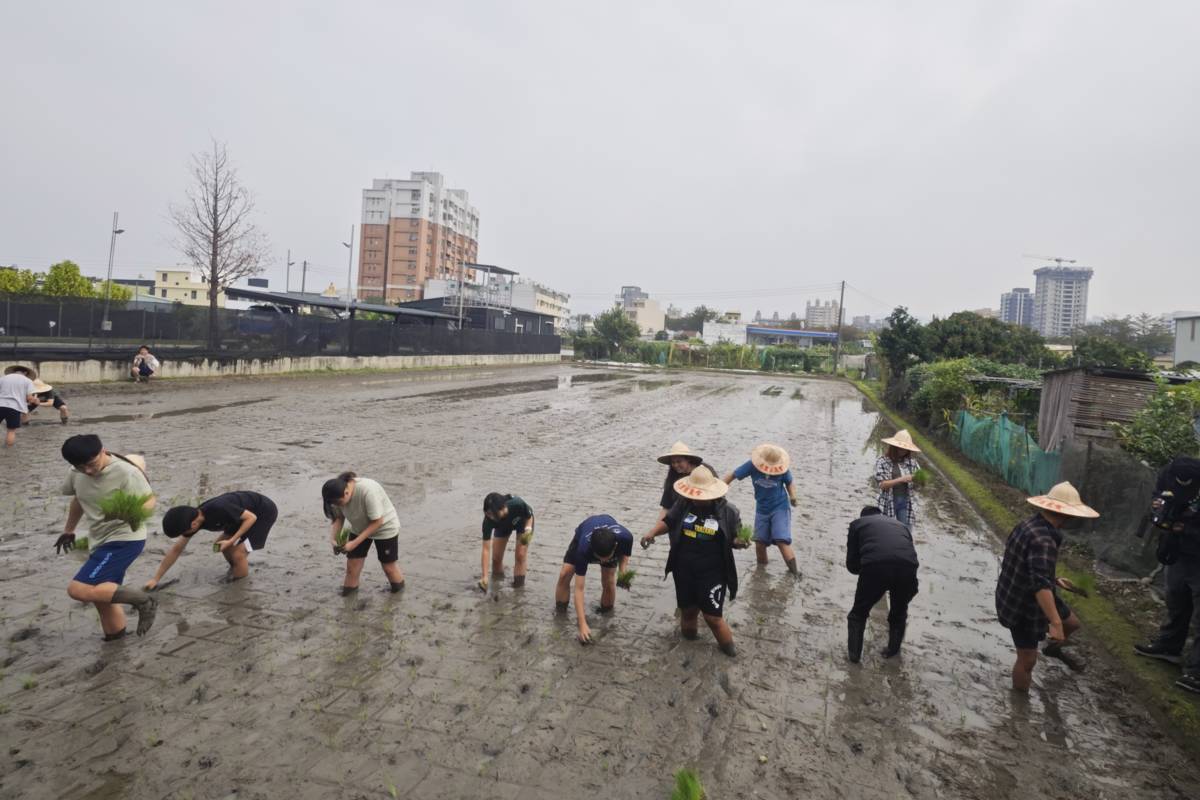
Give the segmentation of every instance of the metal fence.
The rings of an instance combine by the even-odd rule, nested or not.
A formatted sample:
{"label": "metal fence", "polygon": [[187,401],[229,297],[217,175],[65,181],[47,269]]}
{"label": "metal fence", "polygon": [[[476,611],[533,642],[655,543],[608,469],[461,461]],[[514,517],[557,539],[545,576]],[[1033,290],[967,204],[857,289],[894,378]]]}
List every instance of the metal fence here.
{"label": "metal fence", "polygon": [[242,310],[218,309],[216,347],[209,346],[209,308],[178,304],[111,302],[105,326],[105,305],[102,299],[0,297],[0,354],[37,360],[129,357],[143,343],[161,357],[271,358],[276,357],[497,354],[547,354],[560,352],[561,342],[559,336],[468,328],[457,331],[448,320],[407,317],[379,320],[289,313],[259,309]]}

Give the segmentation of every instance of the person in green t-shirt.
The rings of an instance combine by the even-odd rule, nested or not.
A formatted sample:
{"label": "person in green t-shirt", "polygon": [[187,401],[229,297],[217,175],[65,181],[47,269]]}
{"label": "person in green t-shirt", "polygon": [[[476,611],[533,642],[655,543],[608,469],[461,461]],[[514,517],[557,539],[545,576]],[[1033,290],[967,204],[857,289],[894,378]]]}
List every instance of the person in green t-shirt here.
{"label": "person in green t-shirt", "polygon": [[[365,560],[373,543],[380,563],[389,581],[391,592],[396,593],[404,589],[405,580],[398,564],[398,539],[400,528],[397,512],[383,487],[372,479],[359,477],[353,472],[345,472],[325,482],[321,490],[325,515],[331,522],[330,539],[335,555],[345,554],[348,560],[342,591],[343,596],[356,592]],[[351,529],[346,542],[338,543],[344,528]]]}
{"label": "person in green t-shirt", "polygon": [[522,498],[509,494],[503,494],[492,492],[485,497],[483,507],[481,566],[481,578],[476,585],[485,592],[489,586],[488,567],[490,562],[492,575],[498,578],[503,575],[503,560],[509,539],[514,532],[519,533],[514,556],[513,588],[522,588],[526,580],[528,548],[534,532],[534,515],[530,506]]}
{"label": "person in green t-shirt", "polygon": [[143,551],[147,529],[142,521],[135,527],[125,520],[107,518],[100,505],[116,491],[146,498],[142,507],[147,513],[154,508],[156,500],[137,456],[119,456],[104,449],[98,436],[88,434],[72,436],[64,442],[61,451],[63,458],[73,466],[62,486],[62,494],[72,498],[63,532],[55,543],[56,552],[65,553],[75,548],[75,529],[82,518],[87,518],[90,556],[68,586],[68,595],[77,601],[93,603],[98,611],[105,642],[121,638],[126,634],[126,618],[120,604],[132,605],[138,612],[137,634],[141,636],[149,631],[154,620],[157,601],[142,590],[122,585],[126,570]]}

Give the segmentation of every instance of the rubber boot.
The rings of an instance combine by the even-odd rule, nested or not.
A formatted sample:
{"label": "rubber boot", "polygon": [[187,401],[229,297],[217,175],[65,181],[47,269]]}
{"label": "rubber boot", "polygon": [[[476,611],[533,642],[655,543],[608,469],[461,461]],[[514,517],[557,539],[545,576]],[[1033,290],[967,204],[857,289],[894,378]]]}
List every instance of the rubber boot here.
{"label": "rubber boot", "polygon": [[866,624],[865,620],[850,618],[848,622],[848,658],[851,663],[859,663],[861,659]]}
{"label": "rubber boot", "polygon": [[888,642],[886,648],[881,653],[884,659],[890,658],[899,654],[904,639],[906,628],[906,624],[890,625]]}

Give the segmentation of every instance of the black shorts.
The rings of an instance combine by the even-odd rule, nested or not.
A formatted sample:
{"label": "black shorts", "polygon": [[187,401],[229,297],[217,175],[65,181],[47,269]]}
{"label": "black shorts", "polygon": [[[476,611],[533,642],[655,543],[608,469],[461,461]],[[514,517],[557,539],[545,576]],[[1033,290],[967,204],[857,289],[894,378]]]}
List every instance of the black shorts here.
{"label": "black shorts", "polygon": [[[251,550],[259,550],[264,549],[269,532],[277,520],[278,513],[277,506],[270,500],[264,497],[262,509],[257,513],[257,519],[243,537],[243,542],[248,542]],[[227,539],[230,535],[222,535],[219,540]]]}
{"label": "black shorts", "polygon": [[387,539],[366,539],[357,547],[353,550],[348,552],[347,557],[351,559],[365,559],[370,551],[372,542],[374,542],[378,560],[382,564],[389,564],[398,561],[398,535]]}
{"label": "black shorts", "polygon": [[[1046,638],[1049,624],[1045,617],[1040,615],[1037,619],[1021,620],[1009,627],[1012,640],[1016,649],[1037,649],[1040,642]],[[1061,620],[1065,621],[1073,612],[1068,605],[1055,595],[1055,604]]]}
{"label": "black shorts", "polygon": [[22,412],[18,410],[5,407],[0,408],[0,419],[2,419],[9,430],[14,430],[22,426]]}
{"label": "black shorts", "polygon": [[523,533],[528,518],[516,518],[509,517],[495,522],[493,530],[489,533],[484,533],[481,538],[486,541],[492,538],[503,539],[508,539],[514,532],[519,530]]}
{"label": "black shorts", "polygon": [[723,570],[718,566],[696,568],[685,565],[675,569],[672,573],[674,580],[678,607],[682,609],[698,608],[705,615],[719,617],[723,617],[723,607],[727,590]]}

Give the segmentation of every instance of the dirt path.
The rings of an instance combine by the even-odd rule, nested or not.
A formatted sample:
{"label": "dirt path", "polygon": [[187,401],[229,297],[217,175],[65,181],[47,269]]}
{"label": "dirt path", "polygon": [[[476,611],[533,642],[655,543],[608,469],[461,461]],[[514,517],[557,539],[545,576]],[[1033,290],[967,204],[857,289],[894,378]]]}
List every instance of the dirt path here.
{"label": "dirt path", "polygon": [[[1010,640],[995,621],[990,600],[998,565],[995,543],[958,494],[931,488],[917,536],[921,585],[902,659],[886,663],[876,655],[887,630],[882,606],[870,623],[865,663],[855,668],[844,660],[844,629],[854,579],[843,569],[845,525],[867,499],[878,417],[843,383],[690,374],[664,376],[551,367],[509,370],[225,381],[81,392],[71,396],[76,422],[64,428],[47,420],[20,433],[17,449],[1,454],[0,629],[0,796],[30,798],[452,798],[667,797],[673,770],[695,765],[712,798],[1180,798],[1200,796],[1199,774],[1096,657],[1083,676],[1043,662],[1027,701],[1007,691]],[[640,575],[611,618],[590,618],[599,643],[586,649],[574,642],[572,624],[553,615],[552,588],[571,530],[587,513],[610,512],[640,535],[653,521],[663,470],[652,458],[679,437],[724,471],[741,462],[754,442],[772,438],[790,449],[802,499],[795,526],[804,580],[790,581],[778,559],[762,571],[742,552],[742,591],[728,611],[741,652],[735,661],[718,654],[708,638],[684,643],[676,634],[671,583],[660,581],[666,543],[633,557]],[[113,450],[146,453],[161,507],[234,488],[258,488],[277,500],[281,518],[246,582],[222,586],[223,563],[201,538],[176,566],[151,636],[102,646],[94,613],[64,595],[77,559],[54,556],[48,531],[60,529],[65,503],[54,495],[65,469],[57,453],[63,437],[79,431],[96,431]],[[343,562],[327,552],[319,484],[346,467],[383,482],[398,507],[407,591],[393,598],[372,556],[358,598],[337,597]],[[533,505],[539,522],[527,588],[488,599],[474,589],[481,499],[491,489],[518,492]],[[127,580],[139,586],[156,567],[166,539],[155,534]],[[754,509],[749,486],[737,483],[730,496],[748,517]]]}

